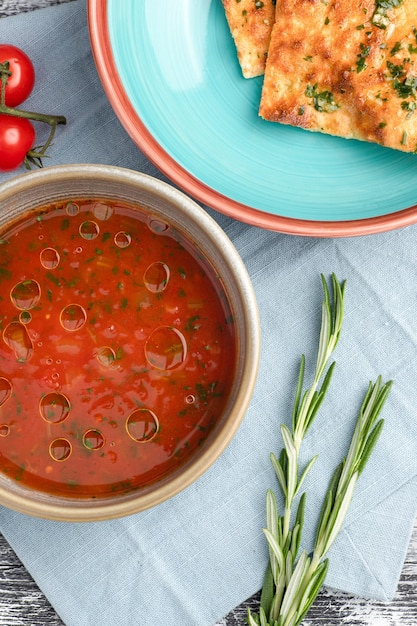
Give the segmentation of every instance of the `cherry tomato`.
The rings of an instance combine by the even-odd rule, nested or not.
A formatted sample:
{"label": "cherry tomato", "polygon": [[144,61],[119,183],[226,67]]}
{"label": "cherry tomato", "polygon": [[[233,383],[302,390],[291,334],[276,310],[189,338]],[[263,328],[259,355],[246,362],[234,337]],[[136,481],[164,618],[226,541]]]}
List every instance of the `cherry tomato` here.
{"label": "cherry tomato", "polygon": [[29,120],[9,115],[2,114],[0,117],[0,170],[5,171],[14,170],[22,164],[28,151],[33,147],[36,135],[34,127]]}
{"label": "cherry tomato", "polygon": [[0,63],[4,63],[5,61],[9,61],[9,70],[11,74],[8,78],[5,90],[5,104],[11,107],[15,107],[22,103],[30,94],[33,88],[35,80],[35,73],[33,65],[29,57],[21,49],[9,44],[0,44]]}

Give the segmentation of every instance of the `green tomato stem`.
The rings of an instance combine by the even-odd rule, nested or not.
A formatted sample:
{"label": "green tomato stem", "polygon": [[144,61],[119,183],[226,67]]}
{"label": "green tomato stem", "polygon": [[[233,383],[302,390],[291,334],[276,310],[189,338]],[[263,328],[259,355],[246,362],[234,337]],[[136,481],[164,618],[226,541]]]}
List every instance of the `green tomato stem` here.
{"label": "green tomato stem", "polygon": [[[0,114],[21,118],[38,122],[42,122],[47,124],[51,127],[49,135],[44,145],[33,149],[29,150],[25,158],[24,162],[27,169],[31,169],[31,164],[42,167],[42,158],[46,156],[46,152],[51,144],[54,137],[57,125],[59,124],[66,125],[66,118],[63,116],[59,116],[27,111],[6,106],[3,101],[0,104]],[[4,87],[2,90],[2,101],[4,98]]]}
{"label": "green tomato stem", "polygon": [[10,70],[10,65],[9,61],[6,61],[0,64],[1,86],[1,97],[0,102],[1,106],[5,106],[5,90],[8,79],[11,75],[12,73]]}
{"label": "green tomato stem", "polygon": [[66,118],[63,116],[57,116],[53,115],[27,111],[11,107],[9,107],[2,102],[0,105],[0,114],[3,114],[35,121],[46,123],[53,127],[59,124],[66,125]]}

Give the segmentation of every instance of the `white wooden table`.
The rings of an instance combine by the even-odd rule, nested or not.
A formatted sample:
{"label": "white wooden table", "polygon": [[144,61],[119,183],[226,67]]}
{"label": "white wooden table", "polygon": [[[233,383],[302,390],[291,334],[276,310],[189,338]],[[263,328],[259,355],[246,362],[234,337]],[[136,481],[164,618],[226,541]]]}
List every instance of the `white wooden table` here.
{"label": "white wooden table", "polygon": [[[304,626],[417,626],[417,522],[416,524],[395,599],[390,603],[372,602],[339,593],[335,593],[325,590],[320,594],[304,621]],[[0,626],[65,626],[2,535],[0,533]],[[0,18],[56,4],[62,4],[73,0],[0,0]],[[257,610],[259,593],[235,609],[215,626],[245,626],[247,605]],[[186,623],[180,626],[191,626]]]}

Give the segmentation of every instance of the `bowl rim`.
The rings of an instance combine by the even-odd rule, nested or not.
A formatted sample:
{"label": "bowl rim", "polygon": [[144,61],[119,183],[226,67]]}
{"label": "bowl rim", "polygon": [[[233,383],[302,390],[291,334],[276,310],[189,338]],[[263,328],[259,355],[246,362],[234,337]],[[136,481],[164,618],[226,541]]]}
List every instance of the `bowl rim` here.
{"label": "bowl rim", "polygon": [[[56,185],[57,181],[90,180],[127,184],[129,188],[149,192],[176,206],[182,215],[187,216],[204,231],[209,240],[214,242],[233,279],[242,302],[243,334],[245,338],[245,358],[242,363],[240,384],[236,392],[235,400],[224,423],[216,431],[201,456],[195,457],[176,472],[173,478],[143,492],[135,492],[115,502],[109,499],[95,500],[72,500],[68,498],[55,498],[42,493],[38,501],[33,497],[37,492],[29,488],[17,488],[11,480],[13,491],[0,484],[0,503],[19,512],[56,521],[98,521],[127,516],[157,505],[181,492],[203,475],[225,450],[236,433],[245,415],[255,388],[259,368],[261,337],[259,313],[254,289],[245,265],[231,240],[213,218],[191,198],[169,184],[146,174],[116,166],[89,164],[72,164],[51,166],[19,175],[0,184],[0,203],[21,193],[30,195],[35,187],[44,188],[49,185]],[[31,202],[33,208],[41,206],[42,202]],[[56,197],[67,197],[70,192],[64,192]],[[95,192],[91,195],[101,196]]]}
{"label": "bowl rim", "polygon": [[170,180],[198,201],[228,216],[258,227],[287,234],[323,238],[339,238],[375,234],[405,227],[417,222],[417,205],[411,206],[396,212],[369,218],[341,221],[324,221],[304,220],[271,214],[252,208],[223,195],[197,179],[175,161],[157,142],[138,116],[127,95],[118,72],[112,51],[107,18],[107,0],[87,0],[87,18],[91,47],[98,74],[107,97],[120,122],[133,141],[150,161]]}

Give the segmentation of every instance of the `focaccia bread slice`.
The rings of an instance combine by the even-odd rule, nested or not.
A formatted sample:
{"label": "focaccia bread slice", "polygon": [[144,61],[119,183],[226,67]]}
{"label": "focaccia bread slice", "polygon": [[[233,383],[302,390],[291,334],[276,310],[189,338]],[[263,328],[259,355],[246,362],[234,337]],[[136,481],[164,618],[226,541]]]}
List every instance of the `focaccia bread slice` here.
{"label": "focaccia bread slice", "polygon": [[263,74],[270,41],[271,32],[274,22],[276,0],[222,0],[229,27],[234,40],[242,73],[245,78],[252,78]]}
{"label": "focaccia bread slice", "polygon": [[347,138],[354,138],[409,152],[416,152],[417,145],[417,0],[278,0],[275,25],[271,37],[259,113],[265,119]]}

